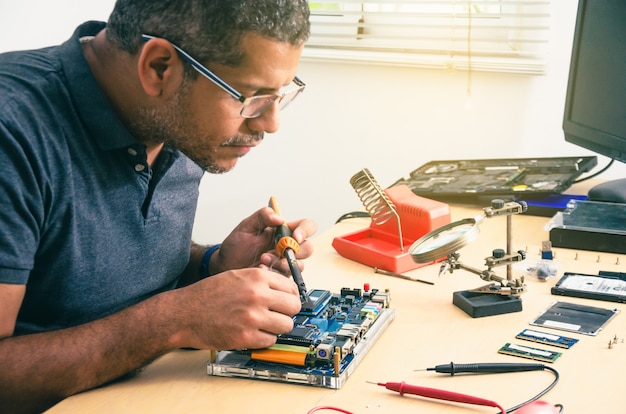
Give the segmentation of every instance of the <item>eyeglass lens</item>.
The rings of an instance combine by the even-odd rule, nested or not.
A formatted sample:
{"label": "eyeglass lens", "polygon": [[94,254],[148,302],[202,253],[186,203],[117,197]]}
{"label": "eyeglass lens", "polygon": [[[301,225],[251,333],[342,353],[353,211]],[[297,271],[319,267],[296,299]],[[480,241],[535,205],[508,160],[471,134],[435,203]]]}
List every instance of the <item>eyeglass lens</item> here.
{"label": "eyeglass lens", "polygon": [[252,97],[249,100],[246,105],[243,106],[241,113],[242,117],[252,118],[260,116],[264,112],[277,100],[279,104],[279,110],[284,108],[297,97],[304,88],[303,86],[298,88],[288,92],[283,95],[267,95]]}

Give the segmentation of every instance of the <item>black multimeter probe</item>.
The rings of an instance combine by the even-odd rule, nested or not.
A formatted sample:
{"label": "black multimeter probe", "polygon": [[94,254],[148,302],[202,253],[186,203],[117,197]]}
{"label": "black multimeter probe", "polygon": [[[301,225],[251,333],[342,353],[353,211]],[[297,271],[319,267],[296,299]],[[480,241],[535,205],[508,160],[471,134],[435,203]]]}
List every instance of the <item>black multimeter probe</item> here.
{"label": "black multimeter probe", "polygon": [[500,373],[519,372],[541,370],[543,370],[547,367],[543,364],[536,363],[482,363],[460,364],[451,363],[447,364],[438,365],[434,367],[425,369],[428,371],[432,371],[454,375],[458,373]]}

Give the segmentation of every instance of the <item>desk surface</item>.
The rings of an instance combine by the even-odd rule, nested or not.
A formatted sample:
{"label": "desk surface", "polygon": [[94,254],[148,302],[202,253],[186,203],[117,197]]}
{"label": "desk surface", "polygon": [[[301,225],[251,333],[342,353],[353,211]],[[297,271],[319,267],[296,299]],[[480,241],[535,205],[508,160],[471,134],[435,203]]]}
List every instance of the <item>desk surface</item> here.
{"label": "desk surface", "polygon": [[[499,354],[498,349],[508,342],[532,346],[536,344],[515,339],[515,335],[530,326],[529,322],[557,300],[621,310],[596,337],[546,329],[541,330],[580,339],[570,350],[540,345],[536,347],[563,351],[563,355],[550,366],[559,371],[561,378],[555,388],[541,399],[554,404],[562,404],[567,414],[599,412],[601,408],[613,412],[623,405],[621,376],[626,370],[626,314],[626,304],[551,296],[550,289],[559,277],[544,282],[527,277],[528,291],[522,295],[523,311],[474,319],[452,304],[452,292],[475,288],[486,284],[478,276],[461,270],[438,277],[439,265],[428,266],[405,273],[418,278],[433,281],[434,285],[413,282],[373,273],[371,268],[339,256],[331,246],[333,238],[369,226],[367,219],[353,219],[341,223],[314,238],[316,252],[307,262],[304,274],[309,288],[324,288],[337,293],[341,287],[360,287],[366,282],[379,289],[389,288],[397,316],[343,387],[337,390],[251,380],[207,376],[206,365],[210,357],[208,351],[181,350],[163,356],[132,378],[71,397],[51,409],[48,414],[83,412],[96,413],[155,412],[172,413],[305,413],[317,406],[335,406],[353,413],[494,413],[496,408],[464,405],[411,396],[405,397],[366,382],[405,381],[412,384],[464,393],[495,401],[507,409],[531,398],[552,382],[553,376],[547,371],[486,375],[448,375],[416,370],[447,363],[506,362],[533,362],[525,359]],[[600,270],[625,271],[626,256],[622,255],[563,249],[554,249],[561,273],[567,271],[595,274]],[[483,221],[478,239],[460,250],[463,263],[480,268],[493,249],[506,247],[506,218],[498,217]],[[541,242],[549,239],[544,227],[549,218],[519,215],[512,219],[512,250],[528,250],[528,260],[539,260]],[[453,220],[476,216],[482,211],[480,207],[456,207],[452,207]],[[608,343],[617,336],[619,342],[610,349]]]}

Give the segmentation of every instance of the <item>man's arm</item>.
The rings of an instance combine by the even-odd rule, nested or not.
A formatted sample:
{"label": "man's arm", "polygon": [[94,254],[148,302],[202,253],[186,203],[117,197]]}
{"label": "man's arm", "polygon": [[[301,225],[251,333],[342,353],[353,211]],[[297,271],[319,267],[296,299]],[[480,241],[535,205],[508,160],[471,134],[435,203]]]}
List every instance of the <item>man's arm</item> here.
{"label": "man's arm", "polygon": [[[270,209],[263,208],[243,221],[224,241],[223,245],[211,258],[211,273],[220,273],[178,289],[162,293],[108,317],[75,327],[51,332],[11,337],[26,288],[0,283],[0,405],[3,413],[40,412],[66,397],[108,382],[144,366],[156,358],[174,349],[186,347],[200,349],[264,348],[275,343],[277,334],[288,332],[293,328],[293,316],[301,309],[297,286],[292,280],[267,268],[288,267],[277,264],[275,254],[266,252],[271,248],[273,228],[284,221]],[[312,252],[312,246],[304,240],[315,232],[314,222],[303,220],[292,224],[294,238],[301,243],[300,258],[307,258]],[[198,249],[188,269],[197,274],[199,258],[204,249]]]}
{"label": "man's arm", "polygon": [[15,328],[15,324],[19,310],[25,294],[26,288],[24,285],[12,284],[6,284],[0,283],[0,312],[0,340],[6,337],[12,336]]}
{"label": "man's arm", "polygon": [[76,327],[52,332],[12,337],[15,320],[25,289],[22,285],[0,284],[0,325],[2,329],[0,344],[0,404],[6,412],[41,412],[67,396],[112,380],[141,367],[177,346],[173,338],[175,330],[171,328],[171,319],[163,318],[163,310],[167,303],[168,297],[157,297],[104,319]]}
{"label": "man's arm", "polygon": [[[213,275],[227,269],[217,269],[216,258],[218,256],[217,249],[211,250],[211,257],[209,257],[210,261],[207,263],[210,270],[210,275],[202,275],[200,272],[200,266],[203,259],[208,250],[211,246],[200,245],[192,242],[189,262],[179,281],[178,286],[181,287],[189,285],[207,276]],[[219,245],[214,247],[219,248]]]}
{"label": "man's arm", "polygon": [[[226,272],[186,287],[163,293],[108,317],[75,327],[51,332],[0,338],[0,408],[7,413],[24,413],[41,412],[66,397],[108,382],[144,366],[158,357],[176,348],[219,349],[265,347],[275,343],[276,334],[287,332],[293,328],[292,316],[299,311],[300,305],[295,286],[290,280],[277,273],[257,268]],[[2,301],[0,305],[0,323],[6,337],[8,325],[13,331],[15,306]],[[11,294],[9,285],[0,284],[0,299]]]}

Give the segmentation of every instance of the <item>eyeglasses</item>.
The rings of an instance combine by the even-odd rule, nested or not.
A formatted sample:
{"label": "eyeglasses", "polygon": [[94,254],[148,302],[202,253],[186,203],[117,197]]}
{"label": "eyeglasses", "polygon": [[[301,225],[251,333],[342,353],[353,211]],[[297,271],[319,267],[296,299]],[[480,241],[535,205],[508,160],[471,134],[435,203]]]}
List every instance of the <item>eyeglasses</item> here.
{"label": "eyeglasses", "polygon": [[[298,88],[279,94],[271,94],[257,95],[250,97],[245,97],[239,92],[209,69],[204,66],[182,49],[170,41],[170,43],[175,49],[194,69],[221,88],[235,99],[243,104],[240,114],[245,118],[256,118],[265,112],[274,102],[278,102],[279,109],[283,109],[295,99],[305,88],[305,83],[296,76],[292,81]],[[147,41],[151,39],[155,39],[160,37],[144,34],[142,34],[142,40]]]}

